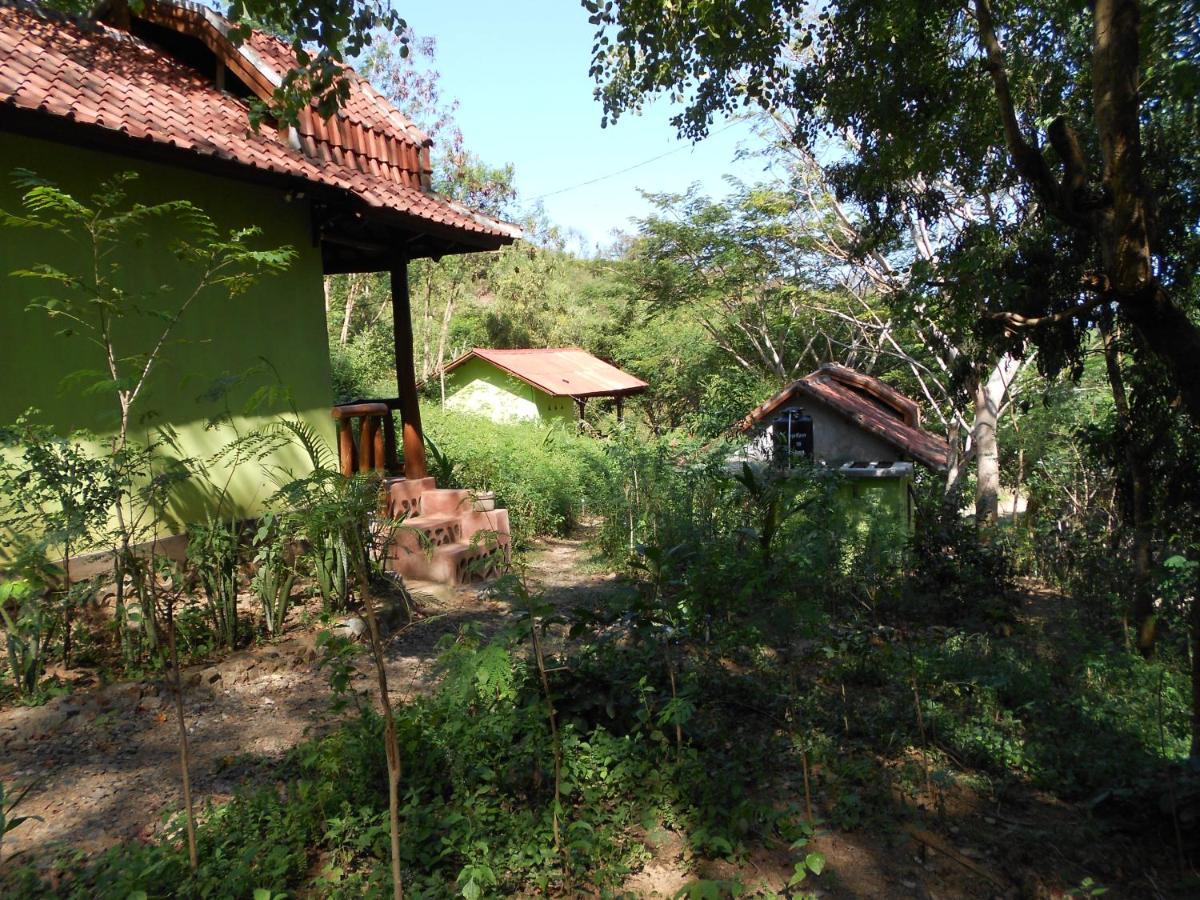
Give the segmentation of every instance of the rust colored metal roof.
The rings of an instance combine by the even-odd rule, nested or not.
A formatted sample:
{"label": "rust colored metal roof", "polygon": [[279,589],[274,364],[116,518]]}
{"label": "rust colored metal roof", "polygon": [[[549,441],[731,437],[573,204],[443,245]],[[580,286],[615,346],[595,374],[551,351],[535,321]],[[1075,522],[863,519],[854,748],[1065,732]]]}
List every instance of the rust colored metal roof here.
{"label": "rust colored metal roof", "polygon": [[738,431],[749,431],[798,395],[808,396],[825,404],[854,424],[875,435],[935,471],[944,471],[948,465],[949,446],[944,439],[919,427],[919,407],[914,401],[878,379],[837,364],[826,364],[816,371],[793,383],[753,411],[738,424]]}
{"label": "rust colored metal roof", "polygon": [[[337,190],[372,210],[401,215],[409,228],[419,231],[424,224],[479,249],[493,249],[520,236],[520,228],[491,219],[432,193],[429,188],[429,140],[361,78],[349,70],[352,91],[342,110],[325,120],[312,108],[301,111],[298,129],[250,129],[247,105],[164,51],[128,33],[98,23],[85,29],[67,17],[9,6],[0,0],[0,107],[38,114],[81,128],[99,131]],[[231,24],[208,8],[167,0],[150,0],[138,18],[197,38],[216,54],[259,98],[268,99],[295,60],[289,45],[256,31],[238,48],[225,36]]]}
{"label": "rust colored metal roof", "polygon": [[536,349],[498,349],[474,348],[448,364],[445,371],[450,371],[472,358],[480,358],[548,394],[580,398],[596,396],[624,396],[639,393],[647,389],[648,384],[578,348]]}

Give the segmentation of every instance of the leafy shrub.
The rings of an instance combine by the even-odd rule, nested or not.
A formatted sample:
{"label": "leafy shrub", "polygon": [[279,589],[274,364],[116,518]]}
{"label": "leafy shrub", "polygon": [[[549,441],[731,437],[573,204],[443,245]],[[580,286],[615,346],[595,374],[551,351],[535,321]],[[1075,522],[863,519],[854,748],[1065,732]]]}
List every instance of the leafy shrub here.
{"label": "leafy shrub", "polygon": [[272,513],[266,513],[260,519],[253,539],[255,572],[250,584],[261,603],[267,633],[275,637],[282,632],[291,601],[291,593],[297,574],[289,556],[286,534],[281,527],[282,520]]}
{"label": "leafy shrub", "polygon": [[961,497],[941,497],[939,484],[927,483],[918,502],[915,532],[911,540],[912,572],[903,601],[903,615],[946,624],[968,621],[997,622],[1011,617],[1012,567],[999,533],[981,534],[972,519],[962,516]]}
{"label": "leafy shrub", "polygon": [[239,581],[239,531],[235,524],[211,519],[203,525],[194,524],[189,527],[188,558],[203,589],[210,623],[219,646],[237,648],[239,635],[237,605]]}
{"label": "leafy shrub", "polygon": [[918,690],[927,733],[963,764],[1004,779],[1020,772],[1035,785],[1074,800],[1092,796],[1100,790],[1131,786],[1187,751],[1189,694],[1186,675],[1161,662],[1148,662],[1136,654],[1115,648],[1105,649],[1105,641],[1085,632],[1057,636],[1054,645],[1036,649],[1031,644],[1045,635],[1022,635],[1018,642],[958,630],[916,641],[868,640],[861,634],[834,644],[836,680],[865,687],[850,721],[854,734],[873,740],[893,740],[901,734],[915,747],[921,739],[914,716],[914,683]]}
{"label": "leafy shrub", "polygon": [[356,336],[346,345],[330,342],[331,377],[336,402],[342,403],[358,399],[382,396],[394,396],[396,385],[394,378],[395,358],[389,330],[374,329]]}
{"label": "leafy shrub", "polygon": [[601,443],[591,438],[576,435],[561,426],[526,423],[499,424],[482,417],[433,408],[423,410],[423,422],[443,458],[454,465],[453,471],[461,487],[478,491],[495,491],[498,505],[509,509],[514,542],[518,548],[527,546],[534,535],[567,535],[594,501],[599,475],[603,468]]}
{"label": "leafy shrub", "polygon": [[603,518],[598,539],[601,548],[612,561],[623,562],[635,556],[640,545],[668,547],[697,544],[713,539],[734,521],[732,498],[734,484],[725,471],[723,450],[707,448],[698,440],[679,436],[653,437],[632,428],[618,432],[602,444],[594,507]]}
{"label": "leafy shrub", "polygon": [[50,628],[50,621],[48,597],[53,582],[61,576],[61,571],[47,561],[39,552],[27,549],[21,553],[9,567],[5,577],[0,582],[0,621],[4,625],[7,659],[17,692],[24,698],[30,698],[35,694],[45,667]]}
{"label": "leafy shrub", "polygon": [[[732,855],[749,839],[775,833],[790,841],[797,837],[794,808],[779,808],[754,764],[765,747],[747,736],[743,714],[681,718],[690,740],[679,748],[664,733],[674,721],[666,677],[646,678],[645,660],[611,644],[598,648],[577,673],[556,667],[552,687],[568,712],[562,722],[562,844],[554,849],[551,738],[546,729],[537,669],[506,644],[483,644],[469,631],[444,645],[442,686],[433,695],[398,708],[396,723],[405,769],[401,814],[406,888],[417,896],[573,893],[572,885],[616,886],[649,852],[636,836],[637,829],[659,821],[685,830],[698,852]],[[52,886],[28,871],[10,873],[0,887],[26,897],[125,898],[144,891],[147,896],[250,897],[256,889],[332,897],[375,895],[388,884],[387,772],[381,746],[382,719],[365,704],[359,717],[320,739],[297,747],[273,773],[281,786],[247,791],[203,815],[198,834],[200,868],[191,873],[175,825],[157,843],[122,843],[87,864],[65,862],[65,874]],[[603,724],[582,713],[587,698],[620,696],[620,713]],[[736,750],[726,749],[732,733],[740,737]]]}

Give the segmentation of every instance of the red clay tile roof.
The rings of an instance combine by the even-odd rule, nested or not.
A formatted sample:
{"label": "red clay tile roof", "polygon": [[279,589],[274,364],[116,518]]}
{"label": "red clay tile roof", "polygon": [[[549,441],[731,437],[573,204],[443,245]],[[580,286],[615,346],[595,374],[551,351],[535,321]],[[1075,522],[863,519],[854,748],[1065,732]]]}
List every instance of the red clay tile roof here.
{"label": "red clay tile roof", "polygon": [[648,384],[578,348],[536,349],[498,349],[474,348],[448,364],[445,371],[450,371],[474,356],[482,359],[546,393],[556,396],[586,397],[597,396],[623,396],[644,391]]}
{"label": "red clay tile roof", "polygon": [[[363,80],[351,72],[352,90],[344,109],[326,121],[310,110],[302,111],[299,129],[282,132],[250,129],[247,106],[186,65],[136,37],[101,24],[86,29],[63,17],[0,4],[0,106],[32,111],[255,169],[277,173],[343,191],[372,208],[402,215],[416,231],[424,222],[459,235],[475,244],[495,247],[521,236],[518,227],[494,220],[428,192],[428,139]],[[255,93],[267,97],[294,60],[289,45],[257,31],[238,49],[223,35],[229,24],[209,9],[159,0],[147,3],[143,18],[203,40]]]}
{"label": "red clay tile roof", "polygon": [[943,471],[947,467],[949,448],[945,440],[919,427],[919,408],[915,402],[878,379],[837,364],[826,364],[816,371],[793,383],[749,414],[738,426],[739,431],[749,431],[798,394],[804,394],[825,404],[854,424],[875,435],[935,471]]}

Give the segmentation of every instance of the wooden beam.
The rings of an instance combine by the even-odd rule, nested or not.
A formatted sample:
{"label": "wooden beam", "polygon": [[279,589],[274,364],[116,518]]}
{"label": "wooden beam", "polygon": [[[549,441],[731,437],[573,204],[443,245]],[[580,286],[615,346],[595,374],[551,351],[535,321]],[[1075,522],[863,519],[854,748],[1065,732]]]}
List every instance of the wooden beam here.
{"label": "wooden beam", "polygon": [[416,382],[408,280],[407,259],[402,257],[393,263],[391,271],[391,283],[394,336],[394,349],[402,430],[402,447],[405,477],[411,479],[427,477],[427,466]]}

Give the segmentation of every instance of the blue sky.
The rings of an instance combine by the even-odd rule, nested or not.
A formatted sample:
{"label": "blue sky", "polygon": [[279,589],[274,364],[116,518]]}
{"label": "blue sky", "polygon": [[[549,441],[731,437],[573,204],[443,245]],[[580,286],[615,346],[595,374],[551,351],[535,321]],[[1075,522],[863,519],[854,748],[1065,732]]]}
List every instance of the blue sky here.
{"label": "blue sky", "polygon": [[[671,107],[661,100],[639,116],[627,116],[605,129],[600,128],[601,110],[588,75],[593,29],[577,0],[398,0],[396,7],[418,35],[435,37],[444,95],[461,101],[457,117],[468,148],[491,164],[514,163],[520,195],[527,201],[543,195],[546,211],[556,224],[580,232],[579,250],[590,251],[610,243],[613,230],[633,230],[629,220],[648,211],[637,190],[681,191],[694,181],[714,196],[725,192],[724,174],[754,181],[763,163],[733,160],[739,143],[752,140],[747,124],[717,122],[710,137],[694,146],[677,138],[669,122]],[[665,153],[671,154],[633,170],[578,189],[561,190],[612,173]]]}

